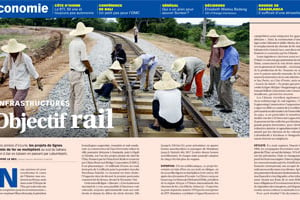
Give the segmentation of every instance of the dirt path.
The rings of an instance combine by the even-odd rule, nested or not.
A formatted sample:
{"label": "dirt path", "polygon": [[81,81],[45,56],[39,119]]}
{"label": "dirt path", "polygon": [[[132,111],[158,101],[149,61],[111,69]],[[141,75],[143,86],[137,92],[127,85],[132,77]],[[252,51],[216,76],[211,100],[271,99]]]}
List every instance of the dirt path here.
{"label": "dirt path", "polygon": [[[68,45],[72,38],[68,35],[68,31],[61,31],[64,36],[63,42],[61,47],[56,50],[53,54],[40,62],[35,63],[35,67],[42,78],[42,82],[44,86],[43,92],[37,88],[36,80],[31,80],[31,85],[26,101],[39,101],[47,99],[49,92],[53,89],[56,84],[69,70],[68,63],[69,63],[68,56]],[[8,85],[8,79],[4,84],[0,86],[0,100],[12,100],[12,96],[9,90]],[[0,137],[11,137],[17,135],[16,130],[7,128],[8,129],[1,129]],[[37,106],[27,106],[26,109],[28,116],[30,116],[37,112],[38,108]],[[91,50],[94,43],[92,39],[86,37],[85,41],[87,45],[87,49],[88,53]],[[1,107],[1,113],[8,113],[12,112],[13,108],[11,107]],[[52,29],[41,28],[41,32],[45,33],[46,32],[50,33]],[[19,34],[22,34],[24,28],[20,28]],[[3,125],[3,120],[1,120],[0,125]]]}
{"label": "dirt path", "polygon": [[[140,38],[144,39],[153,44],[159,48],[174,55],[178,57],[193,56],[198,57],[204,61],[204,62],[208,62],[209,56],[210,56],[210,52],[206,50],[200,49],[196,47],[192,44],[176,39],[154,34],[153,35],[145,34],[140,34]],[[241,77],[234,85],[234,87],[237,91],[246,96],[249,97],[249,65],[244,63],[240,63],[240,68],[238,73]],[[128,33],[117,33],[128,37],[132,37],[132,34]],[[206,73],[209,73],[209,70],[206,70]]]}

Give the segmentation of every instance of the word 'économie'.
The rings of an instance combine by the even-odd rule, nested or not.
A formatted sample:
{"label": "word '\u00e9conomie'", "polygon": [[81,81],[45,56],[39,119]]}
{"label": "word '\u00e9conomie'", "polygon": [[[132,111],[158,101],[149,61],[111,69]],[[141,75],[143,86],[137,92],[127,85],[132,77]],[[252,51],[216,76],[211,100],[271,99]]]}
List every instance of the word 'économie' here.
{"label": "word '\u00e9conomie'", "polygon": [[[66,113],[50,115],[47,117],[43,117],[35,118],[33,117],[25,118],[25,113],[22,114],[23,118],[18,118],[14,117],[13,113],[8,114],[4,113],[0,113],[0,116],[4,117],[4,122],[0,129],[3,129],[8,127],[12,128],[21,129],[20,133],[24,133],[27,129],[32,129],[37,128],[46,129],[44,128],[55,129],[53,128],[59,129],[66,128],[65,124],[65,120],[67,119],[68,114]],[[71,115],[71,128],[79,128],[78,121],[82,121],[83,128],[89,129],[92,128],[113,128],[112,123],[112,108],[107,109],[107,116],[104,115],[105,109],[99,109],[99,115]],[[107,126],[105,126],[105,118],[107,118]]]}
{"label": "word '\u00e9conomie'", "polygon": [[48,7],[47,5],[43,5],[40,3],[33,5],[6,5],[0,4],[0,14],[3,13],[8,13],[6,14],[15,13],[26,13],[30,14],[31,13],[36,14],[34,13],[39,14],[48,13],[49,8]]}

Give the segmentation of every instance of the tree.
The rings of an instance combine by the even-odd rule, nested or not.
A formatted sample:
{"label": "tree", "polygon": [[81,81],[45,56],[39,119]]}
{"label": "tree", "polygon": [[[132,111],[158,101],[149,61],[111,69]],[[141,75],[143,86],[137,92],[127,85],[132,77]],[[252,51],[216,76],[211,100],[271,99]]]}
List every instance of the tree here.
{"label": "tree", "polygon": [[117,18],[117,21],[119,25],[119,27],[118,27],[120,31],[124,32],[129,30],[133,28],[135,25],[135,19],[133,18]]}
{"label": "tree", "polygon": [[203,46],[204,45],[206,40],[206,34],[207,22],[207,18],[204,18],[203,22],[202,23],[202,34],[200,42]]}

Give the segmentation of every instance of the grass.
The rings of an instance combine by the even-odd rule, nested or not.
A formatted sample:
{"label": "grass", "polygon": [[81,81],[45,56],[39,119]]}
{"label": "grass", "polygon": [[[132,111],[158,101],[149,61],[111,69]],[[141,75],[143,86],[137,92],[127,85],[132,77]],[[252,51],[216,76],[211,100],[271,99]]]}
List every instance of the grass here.
{"label": "grass", "polygon": [[249,64],[250,63],[249,56],[250,55],[246,56],[241,55],[240,57],[240,61],[244,63]]}
{"label": "grass", "polygon": [[2,24],[1,26],[0,24],[0,28],[9,28],[11,26],[8,24]]}
{"label": "grass", "polygon": [[40,48],[48,42],[48,40],[46,39],[42,39],[40,40],[34,41],[30,42],[32,41],[28,42],[30,43],[30,48],[32,49],[36,49]]}
{"label": "grass", "polygon": [[64,49],[68,49],[69,45],[70,41],[71,43],[72,38],[68,38],[70,37],[66,38],[68,37],[64,37],[62,44],[62,48]]}
{"label": "grass", "polygon": [[[26,53],[32,52],[34,49],[38,49],[40,48],[48,42],[48,40],[43,36],[35,35],[37,36],[28,35],[10,34],[0,34],[0,46],[5,45],[6,45],[9,39],[14,38],[19,42],[25,44],[26,44],[27,48],[23,51]],[[4,57],[2,57],[1,56],[0,61],[4,61]]]}
{"label": "grass", "polygon": [[27,48],[25,51],[25,52],[32,51],[32,50],[40,48],[48,42],[47,38],[44,37],[46,36],[41,36],[35,35],[37,36],[28,35],[10,34],[1,34],[0,37],[0,42],[1,46],[7,44],[7,41],[12,38],[14,38],[19,42],[25,44],[26,44]]}
{"label": "grass", "polygon": [[191,43],[196,47],[202,49],[206,49],[204,50],[210,51],[210,47],[208,47],[208,46],[204,44],[204,45],[198,42],[188,42]]}

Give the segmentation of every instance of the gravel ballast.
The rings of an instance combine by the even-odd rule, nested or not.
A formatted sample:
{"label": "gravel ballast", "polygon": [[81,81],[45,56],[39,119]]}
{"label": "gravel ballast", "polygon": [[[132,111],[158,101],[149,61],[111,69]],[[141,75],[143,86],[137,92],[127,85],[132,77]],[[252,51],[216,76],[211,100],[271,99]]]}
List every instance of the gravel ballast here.
{"label": "gravel ballast", "polygon": [[[219,103],[216,92],[215,90],[213,95],[209,98],[203,99],[203,105],[213,108],[213,115],[220,116],[224,121],[224,127],[230,127],[238,133],[240,137],[249,137],[249,102],[248,98],[237,92],[238,91],[233,90],[234,109],[232,113],[223,113],[219,111],[220,109],[213,107]],[[170,72],[170,67],[177,57],[160,49],[154,45],[149,42],[139,38],[137,45],[145,52],[157,56],[158,58],[159,65],[163,66],[165,70]],[[203,79],[203,83],[204,91],[208,90],[209,84],[209,76],[204,75]],[[195,93],[195,83],[193,83],[193,87],[192,89]],[[133,38],[126,37],[132,41]]]}
{"label": "gravel ballast", "polygon": [[[235,91],[233,92],[234,104],[234,108],[233,113],[225,114],[218,111],[220,110],[213,107],[218,103],[216,91],[212,97],[203,100],[204,106],[208,106],[213,108],[213,114],[221,117],[224,121],[224,127],[232,127],[239,135],[239,137],[249,137],[249,102],[247,98]],[[19,136],[24,137],[106,137],[107,133],[106,129],[75,129],[71,128],[70,119],[65,119],[66,129],[52,129],[46,128],[44,129],[40,128],[30,129]],[[93,47],[89,55],[89,59],[97,75],[111,65],[110,51],[112,48],[112,44],[109,38],[108,38],[96,33],[90,33],[89,36],[98,42]],[[137,45],[145,52],[157,56],[160,67],[163,66],[166,71],[170,71],[170,67],[172,63],[177,57],[160,49],[152,44],[140,38]],[[47,100],[52,101],[69,101],[69,84],[68,73],[60,80],[52,91],[51,91]],[[33,117],[37,118],[46,117],[50,115],[65,113],[69,114],[69,107],[45,106],[39,108],[38,112]],[[84,115],[93,114],[94,110],[92,99],[87,77],[86,75],[85,80],[86,89],[85,87],[84,111]],[[205,75],[203,78],[204,92],[209,87],[209,78]],[[98,108],[107,108],[110,103],[101,103],[97,100]],[[192,90],[196,90],[194,86]]]}

